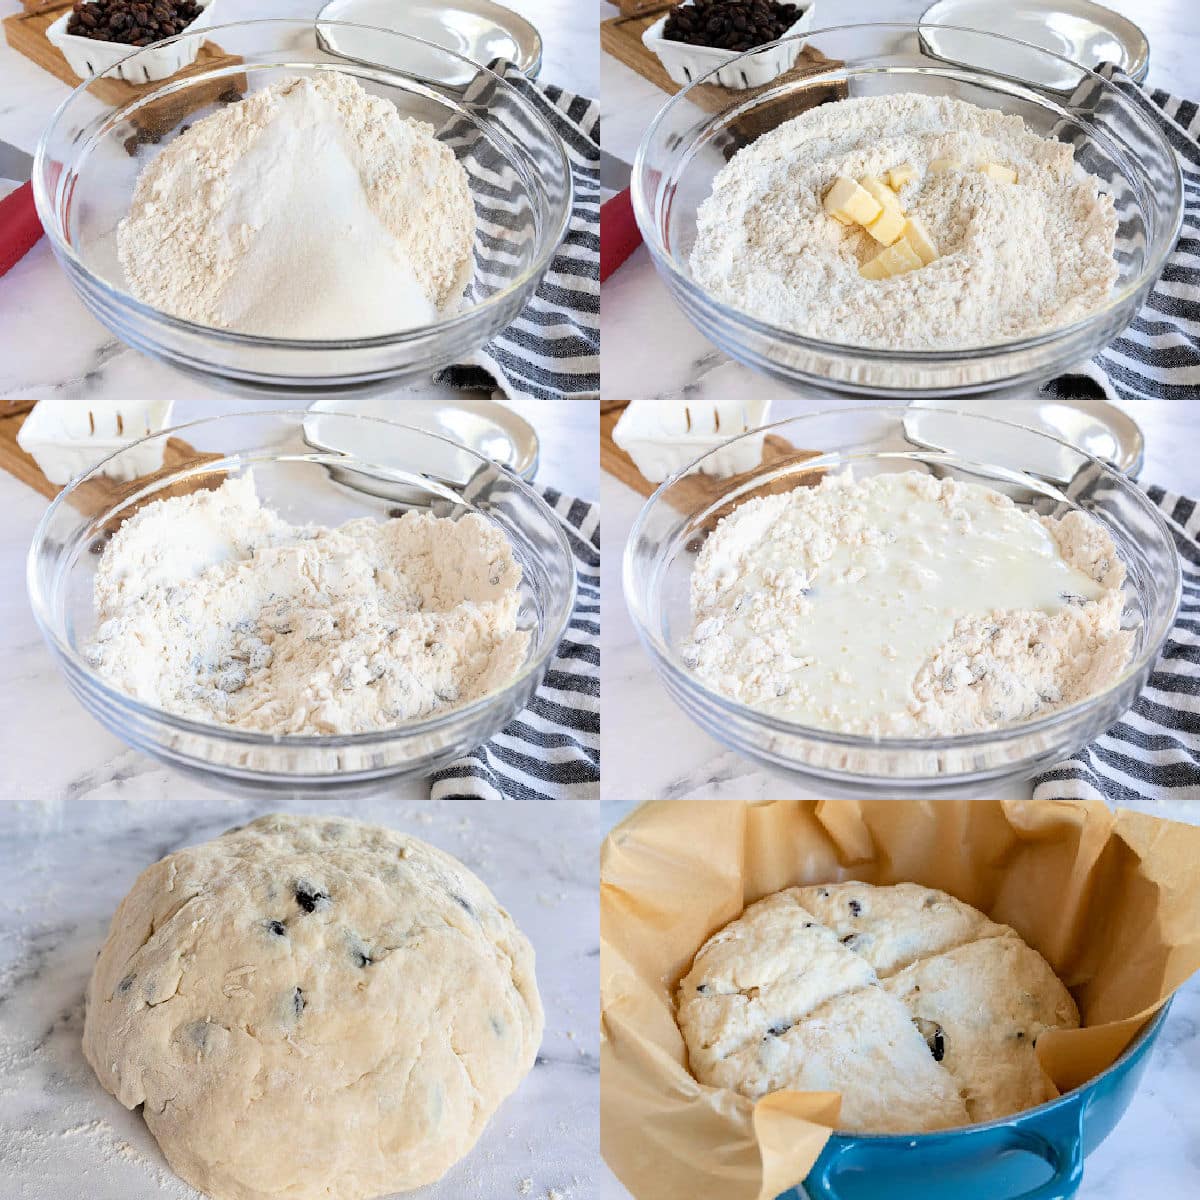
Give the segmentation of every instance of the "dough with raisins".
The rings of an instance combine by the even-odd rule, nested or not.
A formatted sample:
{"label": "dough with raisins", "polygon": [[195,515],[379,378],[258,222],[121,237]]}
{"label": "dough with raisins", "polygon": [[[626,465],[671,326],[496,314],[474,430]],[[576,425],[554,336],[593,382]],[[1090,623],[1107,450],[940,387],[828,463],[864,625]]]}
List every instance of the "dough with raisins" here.
{"label": "dough with raisins", "polygon": [[532,948],[486,887],[454,858],[407,835],[346,820],[271,816],[160,861],[141,874],[114,917],[88,988],[83,1051],[103,1086],[128,1108],[139,1106],[173,1169],[190,1184],[220,1200],[362,1200],[418,1187],[438,1179],[471,1149],[491,1115],[531,1068],[544,1030]]}
{"label": "dough with raisins", "polygon": [[790,888],[758,901],[704,943],[677,989],[677,1018],[694,1076],[703,1084],[732,1089],[753,1100],[779,1090],[836,1091],[842,1095],[839,1128],[855,1132],[921,1132],[966,1125],[1022,1111],[1055,1096],[1055,1088],[1038,1063],[1034,1044],[1044,1029],[1079,1027],[1079,1014],[1071,997],[1045,960],[1010,929],[944,892],[905,883],[886,888],[853,882]]}

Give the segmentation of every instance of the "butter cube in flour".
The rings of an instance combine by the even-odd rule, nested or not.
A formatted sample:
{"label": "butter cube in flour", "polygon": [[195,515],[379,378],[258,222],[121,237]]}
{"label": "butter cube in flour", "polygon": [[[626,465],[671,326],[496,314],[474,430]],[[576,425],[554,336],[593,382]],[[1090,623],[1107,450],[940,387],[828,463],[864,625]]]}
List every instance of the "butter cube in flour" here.
{"label": "butter cube in flour", "polygon": [[902,234],[906,219],[901,209],[897,206],[896,208],[884,207],[877,218],[865,227],[867,232],[877,241],[886,246],[892,245]]}
{"label": "butter cube in flour", "polygon": [[908,243],[920,259],[923,265],[928,265],[938,257],[938,251],[922,221],[917,216],[911,216],[906,222],[901,238]]}
{"label": "butter cube in flour", "polygon": [[900,239],[860,266],[860,274],[865,278],[878,281],[919,269],[923,265],[921,259],[906,239]]}
{"label": "butter cube in flour", "polygon": [[1001,183],[1013,184],[1017,183],[1017,173],[1010,168],[996,163],[989,162],[981,165],[980,169],[984,174]]}
{"label": "butter cube in flour", "polygon": [[933,159],[928,166],[931,173],[942,173],[957,169],[961,165],[958,159],[951,156],[944,156]]}
{"label": "butter cube in flour", "polygon": [[876,200],[885,211],[889,210],[900,211],[899,199],[895,192],[882,180],[873,176],[864,176],[859,181],[860,185]]}
{"label": "butter cube in flour", "polygon": [[891,188],[897,192],[904,186],[916,178],[917,172],[913,164],[907,162],[891,169],[887,173],[887,181]]}
{"label": "butter cube in flour", "polygon": [[871,195],[852,179],[839,175],[825,194],[823,201],[823,207],[828,214],[845,225],[858,224],[866,225],[881,213],[881,205]]}

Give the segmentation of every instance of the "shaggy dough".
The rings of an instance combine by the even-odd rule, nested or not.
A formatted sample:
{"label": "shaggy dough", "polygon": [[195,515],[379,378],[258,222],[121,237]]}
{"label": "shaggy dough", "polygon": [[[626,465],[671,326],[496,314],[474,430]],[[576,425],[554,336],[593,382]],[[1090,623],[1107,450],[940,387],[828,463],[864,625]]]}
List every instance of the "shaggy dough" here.
{"label": "shaggy dough", "polygon": [[470,1150],[496,1108],[532,1067],[544,1026],[532,948],[485,886],[455,859],[420,841],[389,830],[338,819],[271,816],[164,859],[144,871],[117,911],[88,986],[83,1051],[104,1087],[130,1109],[142,1103],[145,1120],[177,1174],[217,1200],[363,1200],[432,1183]]}

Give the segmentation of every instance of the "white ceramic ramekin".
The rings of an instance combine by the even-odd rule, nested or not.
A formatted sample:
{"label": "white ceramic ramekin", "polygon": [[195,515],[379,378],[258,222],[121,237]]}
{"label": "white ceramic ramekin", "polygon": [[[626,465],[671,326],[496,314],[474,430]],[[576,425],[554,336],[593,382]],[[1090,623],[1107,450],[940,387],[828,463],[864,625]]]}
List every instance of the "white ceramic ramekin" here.
{"label": "white ceramic ramekin", "polygon": [[[658,57],[671,79],[685,87],[718,68],[714,82],[731,89],[747,89],[765,85],[792,68],[805,42],[796,36],[806,32],[814,26],[816,5],[810,2],[799,19],[783,35],[785,39],[762,50],[745,52],[698,46],[667,39],[663,35],[669,12],[647,29],[642,38],[644,45]],[[804,0],[794,0],[802,6]]]}
{"label": "white ceramic ramekin", "polygon": [[[173,40],[168,44],[138,48],[124,43],[101,41],[69,34],[66,29],[71,15],[69,10],[47,28],[46,38],[62,52],[75,74],[85,80],[117,67],[114,73],[127,82],[136,84],[165,79],[194,62],[202,42],[198,39]],[[212,25],[216,0],[196,0],[203,11],[179,33],[192,33]],[[131,56],[127,62],[116,65],[127,56]]]}

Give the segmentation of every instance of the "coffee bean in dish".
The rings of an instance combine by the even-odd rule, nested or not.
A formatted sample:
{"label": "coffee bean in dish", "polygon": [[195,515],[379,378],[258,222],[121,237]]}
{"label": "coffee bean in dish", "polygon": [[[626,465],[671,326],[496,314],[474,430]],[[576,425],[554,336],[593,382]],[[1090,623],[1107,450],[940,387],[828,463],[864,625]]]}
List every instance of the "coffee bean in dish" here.
{"label": "coffee bean in dish", "polygon": [[803,15],[803,7],[797,4],[777,3],[772,0],[695,0],[690,4],[677,6],[670,15],[664,28],[665,39],[693,45],[736,51],[745,51],[782,37]]}
{"label": "coffee bean in dish", "polygon": [[145,46],[180,33],[201,14],[203,8],[192,0],[91,0],[74,4],[67,28],[69,34],[94,40],[138,46]]}

